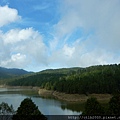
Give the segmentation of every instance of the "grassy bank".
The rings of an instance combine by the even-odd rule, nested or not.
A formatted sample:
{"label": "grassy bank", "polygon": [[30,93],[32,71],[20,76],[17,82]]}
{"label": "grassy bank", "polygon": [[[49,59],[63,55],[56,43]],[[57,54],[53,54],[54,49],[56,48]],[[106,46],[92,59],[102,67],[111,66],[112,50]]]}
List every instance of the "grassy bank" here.
{"label": "grassy bank", "polygon": [[69,94],[53,91],[43,89],[39,89],[38,94],[39,92],[39,95],[44,97],[48,97],[52,96],[58,99],[70,102],[86,102],[87,99],[91,97],[96,97],[98,101],[102,103],[106,103],[109,102],[109,101],[112,96],[113,95],[107,94],[90,94],[86,96],[85,94],[80,94],[82,95],[76,94]]}

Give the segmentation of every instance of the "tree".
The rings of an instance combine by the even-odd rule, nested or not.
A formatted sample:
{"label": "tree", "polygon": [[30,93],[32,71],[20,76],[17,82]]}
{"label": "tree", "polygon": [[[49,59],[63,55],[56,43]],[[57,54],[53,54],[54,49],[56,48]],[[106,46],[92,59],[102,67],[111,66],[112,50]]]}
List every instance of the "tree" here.
{"label": "tree", "polygon": [[11,115],[15,114],[15,112],[12,105],[10,107],[7,103],[3,102],[0,104],[0,115]]}
{"label": "tree", "polygon": [[13,120],[46,120],[46,117],[41,113],[36,105],[30,98],[28,98],[24,99],[21,103],[21,104],[18,108],[16,112],[16,115],[13,116]]}
{"label": "tree", "polygon": [[110,100],[109,105],[109,114],[114,115],[120,115],[120,94],[116,94],[118,95],[114,95]]}
{"label": "tree", "polygon": [[12,105],[10,107],[7,103],[3,102],[0,104],[0,120],[6,120],[10,119],[8,120],[12,119],[12,116],[10,116],[15,114],[15,112]]}
{"label": "tree", "polygon": [[85,109],[83,113],[83,115],[103,115],[104,114],[104,110],[100,103],[98,102],[96,98],[92,97],[88,99],[85,105]]}

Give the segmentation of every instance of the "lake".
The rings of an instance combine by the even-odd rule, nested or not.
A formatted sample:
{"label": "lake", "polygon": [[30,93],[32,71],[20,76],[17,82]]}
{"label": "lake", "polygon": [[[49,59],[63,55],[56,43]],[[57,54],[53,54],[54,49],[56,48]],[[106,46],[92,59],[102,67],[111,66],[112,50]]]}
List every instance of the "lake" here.
{"label": "lake", "polygon": [[40,96],[37,92],[37,91],[30,89],[21,89],[5,88],[0,88],[0,103],[5,102],[9,104],[10,106],[12,103],[14,110],[18,110],[17,109],[20,105],[20,104],[24,99],[28,97],[32,99],[32,100],[38,107],[42,114],[47,115],[80,115],[81,113],[81,111],[79,107],[79,103],[70,103],[63,101],[58,100],[53,98],[44,98]]}

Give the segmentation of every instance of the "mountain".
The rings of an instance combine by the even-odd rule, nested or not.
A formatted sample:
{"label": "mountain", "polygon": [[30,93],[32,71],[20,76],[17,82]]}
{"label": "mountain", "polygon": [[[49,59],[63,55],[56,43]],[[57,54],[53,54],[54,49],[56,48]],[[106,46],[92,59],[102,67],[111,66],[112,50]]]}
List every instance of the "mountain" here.
{"label": "mountain", "polygon": [[19,77],[15,79],[14,79],[8,83],[6,84],[13,86],[38,86],[42,87],[46,86],[47,89],[49,86],[48,84],[50,83],[48,82],[52,82],[52,85],[56,80],[57,82],[60,78],[74,74],[80,69],[82,68],[76,67],[73,68],[68,68],[52,69],[48,69],[38,72],[25,76],[27,75],[20,77]]}
{"label": "mountain", "polygon": [[109,65],[102,65],[92,66],[84,68],[68,68],[54,69],[50,69],[44,70],[40,72],[34,73],[26,76],[26,75],[12,80],[12,81],[7,82],[6,84],[13,86],[36,86],[50,90],[54,90],[56,91],[63,92],[71,94],[86,94],[86,95],[90,93],[90,94],[94,93],[101,94],[106,93],[113,94],[117,92],[120,92],[120,64],[113,64]]}
{"label": "mountain", "polygon": [[0,80],[3,79],[11,78],[20,76],[32,73],[33,72],[29,72],[22,69],[12,68],[8,68],[0,67]]}
{"label": "mountain", "polygon": [[66,68],[52,69],[48,69],[38,72],[41,73],[55,73],[53,74],[57,73],[56,74],[58,73],[61,74],[59,73],[64,74],[68,74],[72,73],[70,74],[75,73],[80,69],[83,69],[79,67],[74,67],[72,68]]}

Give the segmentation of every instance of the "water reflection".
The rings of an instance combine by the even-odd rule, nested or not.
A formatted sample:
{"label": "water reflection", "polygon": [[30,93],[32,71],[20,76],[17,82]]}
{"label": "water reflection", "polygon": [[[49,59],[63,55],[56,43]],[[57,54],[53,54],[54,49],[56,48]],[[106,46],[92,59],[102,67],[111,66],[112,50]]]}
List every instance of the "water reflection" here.
{"label": "water reflection", "polygon": [[26,97],[30,97],[33,101],[38,107],[41,112],[45,115],[80,115],[81,113],[81,109],[77,109],[78,105],[73,104],[71,105],[66,102],[60,101],[57,100],[52,98],[53,99],[49,98],[43,98],[38,95],[37,92],[31,89],[14,89],[0,88],[0,103],[4,102],[3,101],[9,104],[10,105],[12,104],[15,110],[17,110],[17,109],[20,105],[21,101],[23,101]]}
{"label": "water reflection", "polygon": [[64,109],[72,110],[74,112],[79,112],[84,110],[85,104],[86,103],[81,103],[77,102],[79,103],[69,103],[62,105],[61,104],[61,109],[66,110]]}

